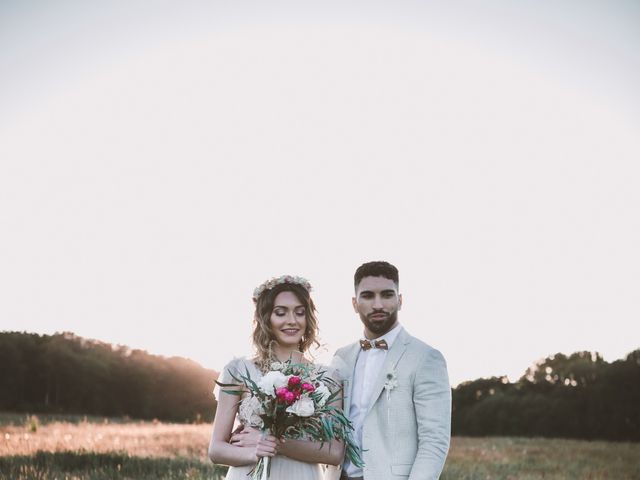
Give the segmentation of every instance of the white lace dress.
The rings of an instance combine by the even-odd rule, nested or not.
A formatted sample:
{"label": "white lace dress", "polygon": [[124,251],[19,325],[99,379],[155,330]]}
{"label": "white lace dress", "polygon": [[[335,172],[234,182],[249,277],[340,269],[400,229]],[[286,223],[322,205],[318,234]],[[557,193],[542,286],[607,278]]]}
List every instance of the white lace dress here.
{"label": "white lace dress", "polygon": [[[292,459],[282,455],[277,455],[271,459],[270,480],[323,480],[323,468],[320,464],[304,462]],[[239,378],[238,374],[245,375],[248,370],[251,379],[257,382],[263,375],[253,361],[243,358],[233,360],[226,365],[219,380],[222,383],[236,383],[230,373]],[[242,400],[238,410],[237,423],[259,428],[261,419],[258,415],[259,405],[251,396],[245,396]],[[252,465],[237,467],[230,467],[225,480],[248,480],[248,474],[254,466]]]}

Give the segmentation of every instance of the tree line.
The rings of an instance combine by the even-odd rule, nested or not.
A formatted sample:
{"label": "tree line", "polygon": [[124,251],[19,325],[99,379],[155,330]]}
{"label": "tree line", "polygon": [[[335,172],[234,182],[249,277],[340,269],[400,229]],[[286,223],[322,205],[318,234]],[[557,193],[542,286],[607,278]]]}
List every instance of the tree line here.
{"label": "tree line", "polygon": [[[217,373],[186,359],[155,356],[143,351],[82,338],[70,333],[43,335],[13,332],[0,332],[0,410],[30,413],[64,413],[154,419],[183,422],[212,421],[217,401],[212,393]],[[598,353],[580,352],[568,356],[559,353],[536,363],[515,383],[504,377],[485,378],[462,383],[452,390],[453,402],[452,431],[454,435],[481,436],[532,436],[629,441],[640,441],[640,348],[623,359],[608,364]]]}
{"label": "tree line", "polygon": [[599,354],[586,351],[575,353],[569,356],[559,353],[536,363],[517,381],[511,384],[506,377],[496,377],[466,382],[457,386],[453,391],[452,433],[456,435],[479,436],[530,436],[627,441],[640,441],[640,350],[634,350],[625,359],[607,363]]}
{"label": "tree line", "polygon": [[216,372],[202,367],[193,361],[177,357],[168,358],[152,355],[144,351],[82,338],[70,333],[43,335],[13,332],[0,332],[0,410],[18,412],[41,413],[68,413],[105,416],[126,416],[139,419],[155,419],[181,422],[212,421],[215,411],[216,403],[213,391]]}

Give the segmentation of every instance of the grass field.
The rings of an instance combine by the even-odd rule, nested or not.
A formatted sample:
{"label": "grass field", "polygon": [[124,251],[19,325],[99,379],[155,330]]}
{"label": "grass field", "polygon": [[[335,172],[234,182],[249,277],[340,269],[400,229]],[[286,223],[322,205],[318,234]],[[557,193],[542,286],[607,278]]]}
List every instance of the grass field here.
{"label": "grass field", "polygon": [[[23,480],[105,480],[109,479],[164,480],[182,479],[215,480],[223,478],[225,469],[211,464],[205,456],[210,434],[210,425],[172,424],[78,417],[44,417],[36,419],[2,413],[0,417],[0,479]],[[524,480],[595,479],[625,480],[640,479],[640,444],[516,438],[458,438],[452,438],[452,445],[443,476],[443,480],[466,479],[520,479]]]}

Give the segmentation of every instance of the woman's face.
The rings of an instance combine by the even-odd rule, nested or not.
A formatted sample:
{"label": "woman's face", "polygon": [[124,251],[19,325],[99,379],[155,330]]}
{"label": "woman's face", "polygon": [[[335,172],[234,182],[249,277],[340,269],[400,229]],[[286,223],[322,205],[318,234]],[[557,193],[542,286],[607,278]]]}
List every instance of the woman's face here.
{"label": "woman's face", "polygon": [[291,347],[298,348],[300,342],[305,332],[306,326],[306,312],[304,306],[293,292],[285,291],[278,294],[275,299],[274,305],[270,319],[273,333],[277,342],[283,347]]}

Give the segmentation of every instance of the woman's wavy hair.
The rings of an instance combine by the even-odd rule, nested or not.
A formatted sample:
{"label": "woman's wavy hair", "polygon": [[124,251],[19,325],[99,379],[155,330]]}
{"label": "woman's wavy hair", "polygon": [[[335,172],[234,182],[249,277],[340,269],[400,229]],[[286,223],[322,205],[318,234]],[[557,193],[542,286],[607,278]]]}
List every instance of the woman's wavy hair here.
{"label": "woman's wavy hair", "polygon": [[316,307],[307,289],[296,283],[283,283],[263,292],[258,298],[255,304],[254,321],[254,327],[252,337],[258,361],[264,368],[268,368],[273,356],[272,345],[275,339],[270,320],[274,307],[275,299],[280,292],[290,291],[295,295],[305,308],[306,326],[305,331],[299,345],[299,349],[304,355],[312,346],[319,347],[318,332],[318,324],[316,316]]}

